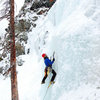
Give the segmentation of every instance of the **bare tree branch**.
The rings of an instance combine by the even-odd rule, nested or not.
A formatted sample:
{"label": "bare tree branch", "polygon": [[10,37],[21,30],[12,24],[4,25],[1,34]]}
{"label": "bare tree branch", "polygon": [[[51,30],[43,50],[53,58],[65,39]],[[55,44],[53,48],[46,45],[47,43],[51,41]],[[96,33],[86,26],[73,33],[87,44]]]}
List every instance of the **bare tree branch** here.
{"label": "bare tree branch", "polygon": [[0,3],[1,3],[0,16],[0,21],[5,18],[8,19],[9,19],[10,13],[10,5],[9,0],[1,0]]}

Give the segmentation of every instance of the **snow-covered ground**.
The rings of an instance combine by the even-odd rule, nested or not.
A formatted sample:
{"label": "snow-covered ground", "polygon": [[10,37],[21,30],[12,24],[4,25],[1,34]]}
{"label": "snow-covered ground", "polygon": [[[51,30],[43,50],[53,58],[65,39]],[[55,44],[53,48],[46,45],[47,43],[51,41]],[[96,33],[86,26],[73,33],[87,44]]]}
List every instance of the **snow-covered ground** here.
{"label": "snow-covered ground", "polygon": [[[100,100],[100,5],[100,0],[57,0],[57,1],[54,6],[53,6],[49,12],[48,16],[46,18],[42,17],[35,23],[37,23],[37,27],[30,32],[28,42],[26,46],[26,51],[29,47],[31,52],[27,55],[22,56],[18,57],[21,58],[25,61],[23,65],[24,66],[17,66],[18,74],[18,79],[19,99],[22,100],[44,100],[57,100]],[[55,50],[55,62],[53,65],[53,67],[57,73],[56,82],[54,85],[49,88],[47,93],[45,97],[45,95],[48,84],[52,75],[50,74],[44,85],[41,85],[41,81],[44,75],[44,70],[45,66],[41,54],[45,52],[49,57],[52,56],[52,55]],[[3,80],[3,76],[0,76],[0,97],[2,97],[2,100],[10,100],[10,79]]]}

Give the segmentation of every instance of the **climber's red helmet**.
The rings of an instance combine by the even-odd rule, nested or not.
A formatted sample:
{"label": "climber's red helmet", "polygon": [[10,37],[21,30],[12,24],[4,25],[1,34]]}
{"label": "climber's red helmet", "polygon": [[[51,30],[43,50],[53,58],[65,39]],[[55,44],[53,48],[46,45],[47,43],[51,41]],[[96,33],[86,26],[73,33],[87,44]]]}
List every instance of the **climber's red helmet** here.
{"label": "climber's red helmet", "polygon": [[44,52],[42,55],[43,58],[47,56]]}

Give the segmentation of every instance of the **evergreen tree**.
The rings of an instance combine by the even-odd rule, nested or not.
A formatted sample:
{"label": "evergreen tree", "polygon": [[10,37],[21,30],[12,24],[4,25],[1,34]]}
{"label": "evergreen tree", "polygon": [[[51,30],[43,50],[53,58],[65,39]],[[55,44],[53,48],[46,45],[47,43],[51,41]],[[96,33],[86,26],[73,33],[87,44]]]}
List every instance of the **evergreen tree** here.
{"label": "evergreen tree", "polygon": [[11,84],[12,96],[12,100],[18,100],[18,94],[17,81],[16,67],[16,55],[15,42],[15,34],[14,21],[14,0],[10,0],[10,6],[11,4],[10,9],[10,27],[11,41],[11,55],[10,59],[11,71]]}
{"label": "evergreen tree", "polygon": [[5,18],[7,18],[9,22],[10,27],[9,30],[10,41],[9,39],[10,43],[10,48],[9,46],[10,52],[10,67],[7,71],[7,72],[4,73],[4,75],[9,73],[10,71],[11,75],[11,93],[12,91],[11,95],[12,93],[11,100],[19,100],[18,94],[17,81],[16,65],[16,56],[15,41],[15,33],[14,22],[15,24],[14,17],[14,0],[8,0],[2,1],[4,0],[0,1],[5,3],[2,3],[5,5],[5,9],[4,7],[1,11],[0,21],[1,20]]}

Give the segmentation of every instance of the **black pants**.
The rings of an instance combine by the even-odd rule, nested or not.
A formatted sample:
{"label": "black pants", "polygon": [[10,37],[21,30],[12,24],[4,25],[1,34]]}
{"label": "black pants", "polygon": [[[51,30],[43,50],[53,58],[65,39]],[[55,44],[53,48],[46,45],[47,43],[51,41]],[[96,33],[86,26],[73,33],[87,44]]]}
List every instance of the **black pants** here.
{"label": "black pants", "polygon": [[[47,75],[48,69],[45,69],[45,74],[42,81],[44,83],[48,75],[48,73]],[[52,71],[51,71],[53,75],[51,79],[51,81],[55,81],[54,80],[56,76],[56,72],[52,69]]]}

